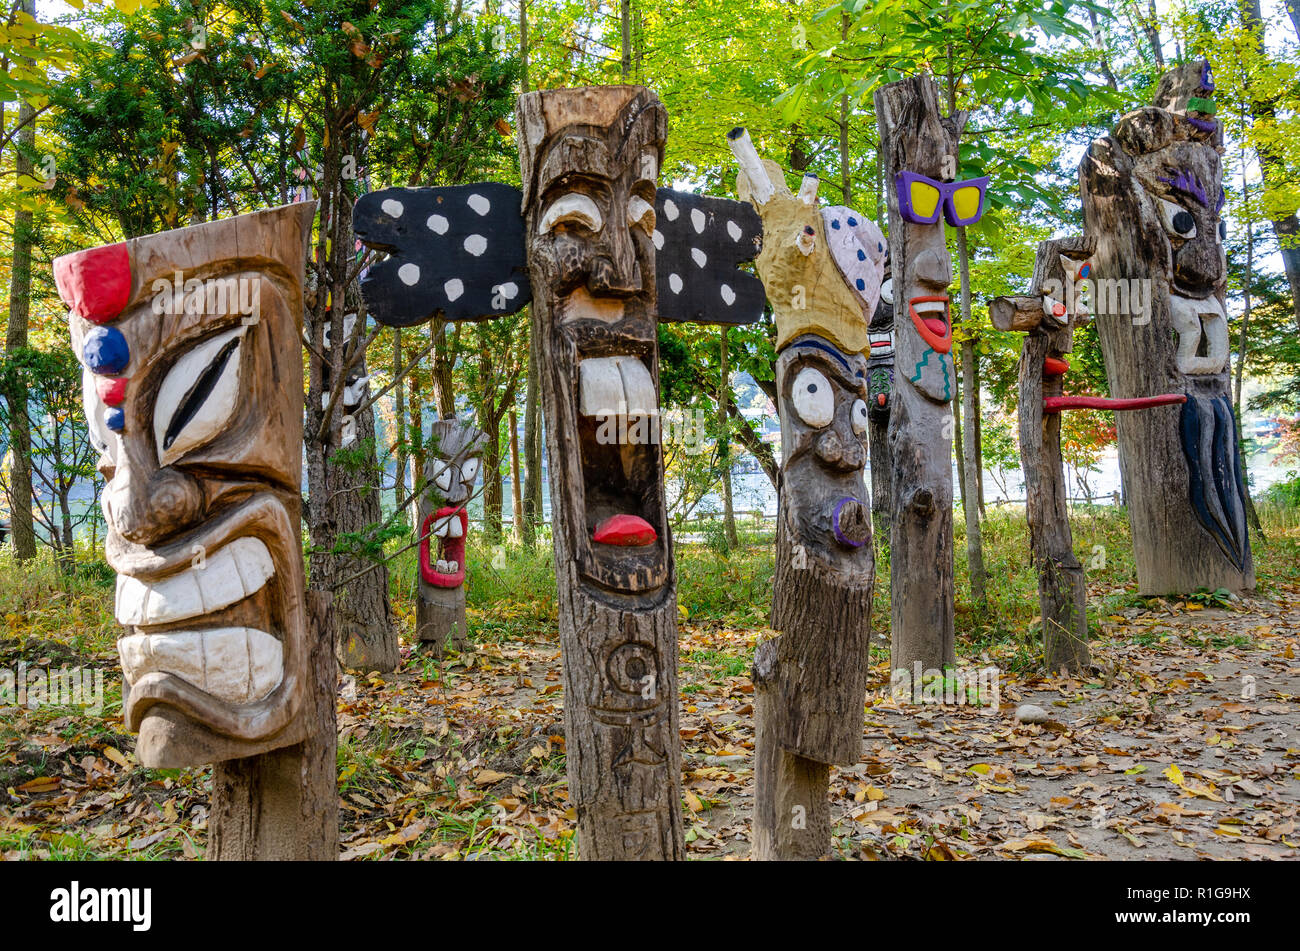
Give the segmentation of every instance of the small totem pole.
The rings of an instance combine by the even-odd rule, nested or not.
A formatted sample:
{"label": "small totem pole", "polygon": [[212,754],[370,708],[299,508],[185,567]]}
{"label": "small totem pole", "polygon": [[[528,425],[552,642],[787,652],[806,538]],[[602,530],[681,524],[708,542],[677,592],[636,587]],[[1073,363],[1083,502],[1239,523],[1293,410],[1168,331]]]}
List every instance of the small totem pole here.
{"label": "small totem pole", "polygon": [[1060,411],[1085,407],[1118,410],[1140,409],[1185,401],[1177,394],[1133,400],[1061,396],[1074,327],[1090,318],[1084,297],[1091,270],[1089,259],[1095,248],[1095,239],[1078,237],[1045,241],[1039,247],[1029,295],[997,298],[990,305],[991,322],[1000,330],[1027,333],[1019,361],[1019,442],[1027,495],[1026,511],[1033,559],[1039,578],[1039,595],[1046,667],[1050,671],[1084,672],[1088,665],[1085,571],[1074,553],[1060,445]]}
{"label": "small totem pole", "polygon": [[891,396],[894,386],[894,311],[892,291],[892,276],[887,246],[878,305],[869,326],[870,352],[868,362],[868,410],[869,456],[871,479],[871,502],[874,532],[885,539],[889,536],[892,507],[892,462],[888,439],[888,429]]}
{"label": "small totem pole", "polygon": [[305,602],[300,527],[303,398],[301,340],[303,271],[315,203],[301,203],[95,248],[56,259],[53,272],[68,309],[73,345],[84,367],[84,402],[93,443],[100,453],[107,560],[118,574],[115,613],[124,630],[118,642],[124,677],[123,715],[128,728],[138,732],[137,757],[145,766],[166,768],[215,763],[208,858],[334,858],[338,848],[334,710],[335,668],[326,599]]}
{"label": "small totem pole", "polygon": [[522,191],[495,184],[425,189],[389,189],[360,198],[354,216],[360,239],[391,254],[369,271],[362,290],[377,320],[399,326],[432,318],[477,320],[517,311],[532,298],[532,345],[538,349],[551,487],[564,683],[569,798],[577,813],[579,857],[586,859],[679,859],[683,851],[676,673],[677,645],[675,579],[664,503],[663,456],[659,439],[657,322],[675,320],[727,324],[751,323],[762,314],[763,286],[737,266],[758,254],[759,218],[747,204],[657,188],[668,118],[655,94],[639,86],[608,86],[533,92],[520,98],[517,109]]}
{"label": "small totem pole", "polygon": [[1181,408],[1121,416],[1117,423],[1121,472],[1127,498],[1140,591],[1149,594],[1187,593],[1200,588],[1246,591],[1256,587],[1247,527],[1245,490],[1229,384],[1229,339],[1225,308],[1226,266],[1223,247],[1222,127],[1214,117],[1213,79],[1207,62],[1193,62],[1172,69],[1160,79],[1153,104],[1122,117],[1111,135],[1094,141],[1079,168],[1086,233],[1096,239],[1093,301],[1112,396],[1131,399],[1175,390],[1188,396]]}
{"label": "small totem pole", "polygon": [[936,85],[930,76],[918,76],[881,87],[874,93],[890,217],[890,257],[895,311],[894,346],[897,374],[889,405],[888,437],[892,475],[891,595],[892,669],[932,672],[956,663],[954,636],[952,436],[951,404],[955,381],[948,288],[953,276],[942,223],[960,228],[975,223],[983,214],[987,176],[958,182],[958,140],[967,115],[941,116]]}
{"label": "small totem pole", "polygon": [[829,851],[831,826],[827,789],[830,764],[855,764],[861,755],[863,706],[869,669],[870,613],[874,574],[870,510],[864,482],[869,337],[868,320],[877,308],[885,254],[884,237],[873,223],[847,207],[817,208],[817,176],[805,175],[798,196],[791,193],[777,164],[760,161],[746,131],[737,128],[728,136],[741,168],[737,189],[756,206],[763,223],[764,245],[756,263],[777,323],[776,385],[782,442],[772,627],[781,635],[758,646],[753,673],[756,691],[756,805],[752,841],[757,859],[817,859]]}
{"label": "small totem pole", "polygon": [[470,425],[452,418],[436,421],[432,427],[432,446],[425,465],[425,486],[420,495],[417,621],[417,640],[429,644],[432,651],[441,652],[448,643],[458,651],[468,648],[465,602],[467,507],[480,467],[480,458],[486,435]]}

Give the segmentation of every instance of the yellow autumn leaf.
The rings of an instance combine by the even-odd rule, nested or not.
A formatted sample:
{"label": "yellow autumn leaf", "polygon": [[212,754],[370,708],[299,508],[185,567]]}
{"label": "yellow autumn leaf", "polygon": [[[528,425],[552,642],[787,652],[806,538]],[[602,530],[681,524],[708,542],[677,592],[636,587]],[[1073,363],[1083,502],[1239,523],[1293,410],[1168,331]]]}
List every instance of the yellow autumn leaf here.
{"label": "yellow autumn leaf", "polygon": [[1180,768],[1175,764],[1171,764],[1162,774],[1177,786],[1182,787],[1184,784],[1184,777]]}
{"label": "yellow autumn leaf", "polygon": [[690,790],[685,790],[684,795],[685,800],[688,807],[692,813],[699,813],[704,809],[702,801]]}

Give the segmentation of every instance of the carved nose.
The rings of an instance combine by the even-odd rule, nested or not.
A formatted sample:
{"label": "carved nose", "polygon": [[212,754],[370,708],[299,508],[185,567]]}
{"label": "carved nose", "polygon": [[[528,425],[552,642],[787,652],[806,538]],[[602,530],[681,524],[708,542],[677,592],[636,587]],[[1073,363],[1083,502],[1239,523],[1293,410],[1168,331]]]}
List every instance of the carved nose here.
{"label": "carved nose", "polygon": [[815,448],[815,452],[819,460],[828,467],[840,471],[850,471],[862,468],[865,463],[865,452],[860,442],[852,439],[847,445],[834,430],[827,430],[818,437]]}
{"label": "carved nose", "polygon": [[1185,244],[1175,255],[1175,277],[1179,286],[1192,291],[1208,291],[1217,283],[1222,273],[1223,261],[1215,234],[1201,234]]}
{"label": "carved nose", "polygon": [[946,253],[942,255],[933,249],[927,249],[918,256],[914,268],[914,274],[917,281],[937,291],[945,290],[952,282],[951,263]]}
{"label": "carved nose", "polygon": [[870,513],[866,506],[854,497],[844,497],[837,502],[833,512],[832,523],[834,536],[839,543],[851,548],[861,547],[870,537]]}
{"label": "carved nose", "polygon": [[593,261],[588,289],[596,296],[630,296],[641,292],[643,288],[642,275],[637,257],[635,243],[629,229],[625,228],[611,228],[606,244],[598,250]]}
{"label": "carved nose", "polygon": [[105,491],[104,506],[107,520],[119,534],[135,544],[149,545],[184,530],[197,522],[202,510],[202,496],[197,484],[189,475],[173,469],[161,469],[148,477],[128,467],[121,467]]}

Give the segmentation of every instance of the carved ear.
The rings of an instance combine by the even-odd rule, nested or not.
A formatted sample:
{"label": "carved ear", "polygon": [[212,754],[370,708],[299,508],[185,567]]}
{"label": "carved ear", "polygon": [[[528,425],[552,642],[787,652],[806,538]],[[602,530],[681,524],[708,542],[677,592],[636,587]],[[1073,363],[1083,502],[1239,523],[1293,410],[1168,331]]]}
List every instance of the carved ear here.
{"label": "carved ear", "polygon": [[368,268],[361,280],[361,292],[373,317],[387,326],[411,326],[438,316],[450,321],[484,319],[517,312],[532,298],[526,263],[520,190],[497,182],[473,185],[430,188],[392,188],[364,195],[354,204],[354,232],[366,246],[388,252],[390,257]]}
{"label": "carved ear", "polygon": [[763,224],[750,203],[696,195],[660,188],[656,196],[656,225],[654,235],[659,319],[663,321],[723,324],[750,324],[761,318],[765,297],[763,286],[758,278],[737,266],[756,257],[761,247]]}

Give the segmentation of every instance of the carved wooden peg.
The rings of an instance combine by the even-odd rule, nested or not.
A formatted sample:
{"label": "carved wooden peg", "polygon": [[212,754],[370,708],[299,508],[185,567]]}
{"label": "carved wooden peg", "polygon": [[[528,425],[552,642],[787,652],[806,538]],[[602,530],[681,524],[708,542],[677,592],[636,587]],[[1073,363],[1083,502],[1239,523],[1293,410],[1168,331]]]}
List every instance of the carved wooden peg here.
{"label": "carved wooden peg", "polygon": [[429,452],[424,473],[426,485],[420,499],[418,522],[420,535],[418,565],[417,638],[438,653],[449,643],[458,651],[468,648],[464,587],[467,575],[466,544],[469,529],[467,508],[479,471],[486,434],[451,417],[432,424]]}
{"label": "carved wooden peg", "polygon": [[[304,202],[140,238],[55,259],[54,270],[60,294],[69,308],[73,346],[83,362],[85,409],[105,484],[106,558],[118,575],[115,614],[123,629],[118,645],[124,673],[123,712],[127,727],[138,732],[137,757],[147,767],[177,767],[238,761],[214,771],[213,837],[212,857],[333,857],[337,842],[333,709],[334,667],[324,604],[311,625],[305,603],[300,527],[302,418],[301,324],[304,262],[315,206]],[[263,842],[253,830],[267,830],[264,820],[281,827]]]}
{"label": "carved wooden peg", "polygon": [[1229,386],[1229,345],[1225,305],[1226,269],[1223,246],[1222,126],[1213,116],[1213,78],[1206,62],[1191,62],[1166,72],[1158,85],[1153,104],[1121,117],[1112,134],[1094,141],[1079,168],[1086,232],[1097,239],[1093,273],[1098,329],[1112,395],[1120,399],[1145,398],[1172,392],[1186,394],[1182,408],[1123,415],[1116,420],[1140,589],[1147,594],[1183,593],[1199,589],[1253,590],[1255,579],[1247,527],[1245,490]]}
{"label": "carved wooden peg", "polygon": [[778,343],[776,380],[782,439],[776,572],[771,626],[781,634],[757,647],[753,675],[756,688],[756,800],[752,853],[759,859],[819,858],[830,848],[830,820],[826,789],[831,763],[855,763],[860,755],[863,705],[869,661],[869,617],[874,576],[870,506],[864,480],[867,429],[868,319],[878,308],[886,248],[877,226],[846,207],[817,208],[814,177],[806,177],[798,195],[791,194],[777,165],[759,160],[746,133],[738,128],[728,136],[741,168],[738,188],[753,201],[764,223],[764,244],[756,265],[776,314]]}

